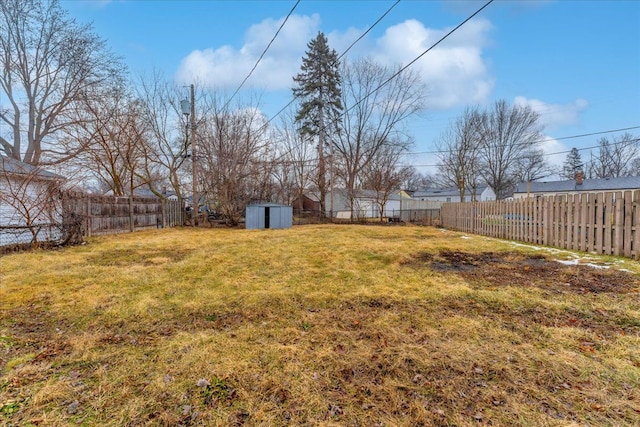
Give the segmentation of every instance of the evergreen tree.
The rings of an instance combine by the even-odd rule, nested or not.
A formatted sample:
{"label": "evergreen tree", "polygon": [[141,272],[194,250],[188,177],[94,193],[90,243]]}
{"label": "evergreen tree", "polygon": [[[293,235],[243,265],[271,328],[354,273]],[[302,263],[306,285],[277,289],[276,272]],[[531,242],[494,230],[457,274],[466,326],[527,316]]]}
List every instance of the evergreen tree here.
{"label": "evergreen tree", "polygon": [[563,165],[561,176],[567,179],[574,179],[576,171],[582,171],[583,167],[583,163],[581,159],[580,153],[577,148],[573,147],[567,155],[566,159]]}
{"label": "evergreen tree", "polygon": [[339,63],[336,51],[328,46],[327,39],[323,33],[319,32],[316,38],[309,42],[302,62],[301,71],[293,79],[296,85],[293,89],[293,95],[300,100],[295,120],[299,127],[300,136],[306,140],[316,144],[318,148],[318,170],[316,182],[319,192],[322,212],[325,212],[325,196],[327,191],[326,168],[325,164],[326,150],[331,146],[333,137],[339,130],[340,115],[342,110],[341,95],[341,80],[339,70]]}

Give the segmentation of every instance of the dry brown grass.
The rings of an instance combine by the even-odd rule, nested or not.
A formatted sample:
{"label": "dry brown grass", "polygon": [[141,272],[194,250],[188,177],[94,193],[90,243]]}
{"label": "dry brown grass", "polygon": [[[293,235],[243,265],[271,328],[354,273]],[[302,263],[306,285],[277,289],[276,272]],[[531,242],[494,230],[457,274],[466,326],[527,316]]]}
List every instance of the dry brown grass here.
{"label": "dry brown grass", "polygon": [[461,238],[461,234],[431,228],[321,225],[282,230],[173,229],[93,239],[88,245],[56,251],[14,254],[0,258],[0,424],[10,426],[132,426],[143,425],[282,426],[632,426],[640,424],[640,266],[636,262],[602,258],[633,273],[557,264],[548,254],[481,237]]}

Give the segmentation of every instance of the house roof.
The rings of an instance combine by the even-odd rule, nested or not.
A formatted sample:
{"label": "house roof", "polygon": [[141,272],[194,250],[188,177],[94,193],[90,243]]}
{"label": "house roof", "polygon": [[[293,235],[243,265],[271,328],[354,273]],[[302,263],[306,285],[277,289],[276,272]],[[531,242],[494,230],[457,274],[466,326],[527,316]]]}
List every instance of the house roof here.
{"label": "house roof", "polygon": [[[422,190],[414,191],[412,196],[413,198],[428,197],[460,197],[460,190],[456,187],[448,187],[446,188],[431,188]],[[476,186],[476,195],[482,194],[486,190],[487,186],[483,185],[484,186]],[[465,188],[465,195],[471,195],[471,191]]]}
{"label": "house roof", "polygon": [[263,202],[259,203],[252,203],[247,205],[247,207],[291,207],[291,206],[283,204],[268,202]]}
{"label": "house roof", "polygon": [[[575,180],[540,182],[532,181],[529,193],[548,193],[568,192],[583,191],[588,192],[626,190],[633,189],[640,189],[640,177],[619,177],[617,178],[589,179],[584,179],[582,184],[578,185]],[[527,193],[527,183],[524,182],[517,185],[515,193]]]}
{"label": "house roof", "polygon": [[[301,195],[304,200],[305,198],[311,201],[316,203],[320,201],[320,200],[319,196],[313,193],[306,193]],[[297,200],[298,199],[297,197],[293,200]]]}
{"label": "house roof", "polygon": [[44,179],[59,180],[64,179],[64,177],[29,164],[13,158],[0,155],[0,173],[6,174],[32,176]]}
{"label": "house roof", "polygon": [[[379,197],[377,192],[375,190],[357,189],[354,192],[354,197],[361,199],[376,199]],[[386,200],[400,200],[404,198],[398,194],[396,190],[387,196]],[[348,191],[343,188],[334,188],[334,194],[346,197],[348,196]],[[331,193],[331,190],[327,190],[327,197],[329,197]],[[381,195],[384,193],[378,193]]]}

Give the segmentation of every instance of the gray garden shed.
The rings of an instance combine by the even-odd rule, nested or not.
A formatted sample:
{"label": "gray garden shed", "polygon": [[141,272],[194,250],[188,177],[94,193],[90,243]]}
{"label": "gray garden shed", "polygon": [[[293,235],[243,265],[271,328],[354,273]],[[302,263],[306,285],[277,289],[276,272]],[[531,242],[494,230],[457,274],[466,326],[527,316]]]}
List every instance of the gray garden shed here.
{"label": "gray garden shed", "polygon": [[257,204],[248,205],[246,209],[245,220],[245,229],[265,229],[269,228],[276,229],[291,228],[293,220],[293,208],[290,206],[272,203],[261,203]]}

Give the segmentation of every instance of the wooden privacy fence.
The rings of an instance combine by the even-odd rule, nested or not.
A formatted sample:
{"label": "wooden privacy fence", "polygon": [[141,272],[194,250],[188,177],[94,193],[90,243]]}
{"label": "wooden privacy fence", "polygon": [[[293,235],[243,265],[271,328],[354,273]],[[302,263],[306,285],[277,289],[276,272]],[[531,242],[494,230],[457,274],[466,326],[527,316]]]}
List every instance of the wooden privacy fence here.
{"label": "wooden privacy fence", "polygon": [[443,227],[465,232],[567,249],[594,252],[600,254],[622,256],[640,259],[640,190],[632,191],[596,193],[534,197],[505,201],[458,203],[444,203],[441,208],[441,219]]}
{"label": "wooden privacy fence", "polygon": [[65,193],[62,199],[64,222],[77,224],[81,232],[85,236],[122,233],[148,228],[158,228],[171,227],[183,224],[183,213],[180,203],[175,200],[166,200],[155,198],[147,198],[136,196],[130,197],[104,196],[90,195],[82,193]]}

